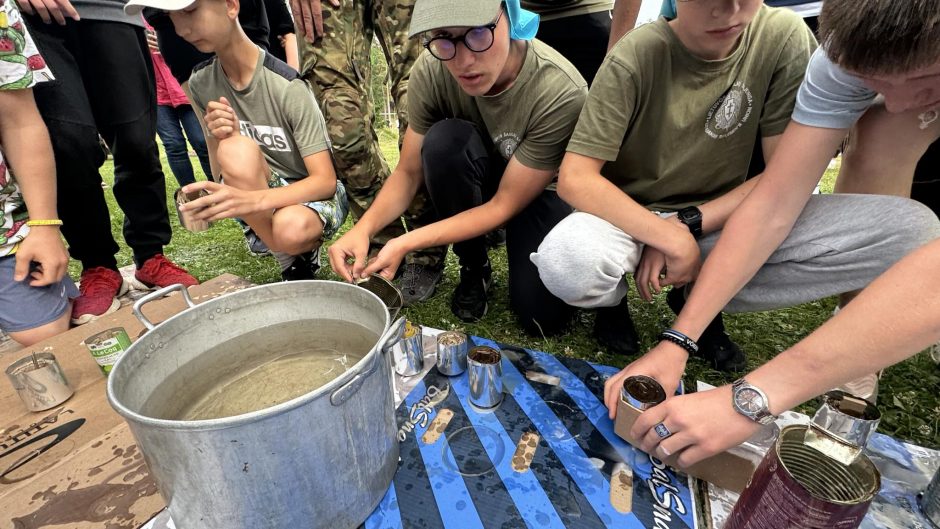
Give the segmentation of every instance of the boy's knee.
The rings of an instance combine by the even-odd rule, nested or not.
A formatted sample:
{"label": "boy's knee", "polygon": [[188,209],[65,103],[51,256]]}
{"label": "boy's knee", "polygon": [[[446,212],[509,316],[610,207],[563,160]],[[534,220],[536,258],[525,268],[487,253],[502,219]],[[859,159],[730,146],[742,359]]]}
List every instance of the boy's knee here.
{"label": "boy's knee", "polygon": [[264,159],[259,147],[254,141],[245,136],[237,135],[220,141],[217,150],[217,156],[220,170],[226,184],[238,187],[249,182],[253,183],[264,176]]}
{"label": "boy's knee", "polygon": [[271,250],[287,253],[291,255],[298,255],[312,250],[319,246],[323,233],[323,225],[318,215],[305,207],[301,210],[297,209],[293,211],[285,210],[280,211],[272,227],[272,231],[275,240]]}
{"label": "boy's knee", "polygon": [[901,218],[905,219],[899,225],[898,234],[906,240],[903,244],[907,247],[906,254],[940,237],[940,219],[929,207],[917,201],[906,199],[898,199],[904,201],[906,214]]}
{"label": "boy's knee", "polygon": [[615,242],[601,235],[610,229],[604,226],[606,222],[589,214],[577,212],[568,216],[552,229],[529,259],[538,267],[540,278],[545,286],[552,294],[570,305],[581,307],[593,307],[613,305],[625,294],[626,288],[623,278],[625,271],[622,262],[617,262]]}

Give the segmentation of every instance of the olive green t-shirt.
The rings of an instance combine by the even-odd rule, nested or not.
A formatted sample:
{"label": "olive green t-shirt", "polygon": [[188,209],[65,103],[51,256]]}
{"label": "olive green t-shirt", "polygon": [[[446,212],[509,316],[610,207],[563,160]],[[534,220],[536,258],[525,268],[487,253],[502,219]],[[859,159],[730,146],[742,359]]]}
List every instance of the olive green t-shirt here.
{"label": "olive green t-shirt", "polygon": [[632,31],[611,50],[597,74],[567,151],[607,161],[601,173],[640,204],[654,211],[673,211],[720,197],[745,181],[755,143],[759,138],[780,135],[787,126],[807,63],[816,45],[815,38],[799,16],[788,10],[763,6],[742,35],[736,49],[724,60],[707,61],[690,54],[663,18]]}
{"label": "olive green t-shirt", "polygon": [[521,7],[539,14],[541,19],[545,21],[572,16],[582,15],[611,10],[616,2],[609,0],[521,0]]}
{"label": "olive green t-shirt", "polygon": [[529,43],[523,65],[514,83],[507,89],[496,95],[474,97],[465,93],[441,61],[426,52],[419,57],[412,71],[409,83],[409,127],[423,136],[436,123],[445,119],[461,119],[474,123],[506,161],[513,157],[527,167],[540,170],[557,169],[565,153],[565,148],[573,130],[587,93],[587,84],[574,67],[556,51],[536,39]]}
{"label": "olive green t-shirt", "polygon": [[239,121],[240,134],[255,140],[271,169],[288,181],[300,180],[309,176],[302,158],[331,148],[324,119],[313,94],[296,71],[259,48],[259,58],[252,79],[244,89],[238,90],[232,86],[216,57],[195,67],[189,82],[193,104],[199,116],[203,116],[209,101],[215,101],[224,96],[233,108]]}

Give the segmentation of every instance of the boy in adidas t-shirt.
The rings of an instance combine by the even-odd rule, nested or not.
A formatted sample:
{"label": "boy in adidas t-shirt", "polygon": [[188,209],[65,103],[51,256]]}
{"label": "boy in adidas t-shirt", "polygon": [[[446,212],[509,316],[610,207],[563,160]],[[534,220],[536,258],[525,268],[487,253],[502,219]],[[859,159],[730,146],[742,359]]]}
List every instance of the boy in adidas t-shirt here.
{"label": "boy in adidas t-shirt", "polygon": [[207,141],[209,148],[215,150],[220,167],[222,183],[208,181],[191,184],[182,189],[187,193],[206,191],[208,195],[181,206],[199,219],[208,221],[237,217],[242,218],[270,248],[280,263],[284,280],[313,279],[319,265],[319,250],[323,240],[333,236],[345,220],[348,209],[344,187],[336,179],[323,117],[313,96],[297,72],[252,43],[238,23],[239,0],[195,0],[185,5],[163,0],[133,0],[127,6],[147,6],[168,10],[177,33],[202,52],[215,53],[215,57],[197,66],[189,81],[194,106],[203,114],[212,138]]}

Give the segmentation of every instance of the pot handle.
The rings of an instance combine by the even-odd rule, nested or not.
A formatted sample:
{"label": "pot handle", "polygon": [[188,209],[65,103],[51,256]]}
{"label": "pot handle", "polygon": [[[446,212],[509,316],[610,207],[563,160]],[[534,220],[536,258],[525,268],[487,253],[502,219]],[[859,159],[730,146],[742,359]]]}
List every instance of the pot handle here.
{"label": "pot handle", "polygon": [[164,297],[176,290],[180,290],[189,309],[195,307],[196,305],[185,286],[181,284],[173,284],[146,295],[135,302],[132,309],[133,313],[144,326],[149,330],[153,330],[156,326],[143,314],[142,310],[143,306],[153,301]]}
{"label": "pot handle", "polygon": [[[358,391],[367,378],[377,369],[379,361],[385,361],[384,359],[379,360],[379,355],[374,355],[370,365],[348,382],[333,392],[330,397],[330,401],[333,406],[341,406]],[[379,350],[383,353],[387,353],[396,344],[401,340],[402,333],[404,332],[405,318],[399,318],[386,331],[380,339],[378,343]]]}

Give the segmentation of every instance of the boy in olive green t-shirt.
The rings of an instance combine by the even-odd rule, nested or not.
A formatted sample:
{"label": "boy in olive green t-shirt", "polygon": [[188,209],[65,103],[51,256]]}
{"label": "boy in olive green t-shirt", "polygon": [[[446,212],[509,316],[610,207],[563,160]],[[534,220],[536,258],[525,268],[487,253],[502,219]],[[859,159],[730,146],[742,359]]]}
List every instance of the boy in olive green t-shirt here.
{"label": "boy in olive green t-shirt", "polygon": [[[348,282],[377,272],[391,279],[407,251],[452,243],[461,265],[460,278],[451,302],[452,312],[462,320],[475,321],[485,316],[492,273],[483,235],[506,224],[510,305],[528,332],[549,334],[563,329],[573,310],[546,291],[528,257],[545,234],[572,210],[548,187],[555,176],[587,92],[585,81],[568,61],[546,45],[533,39],[539,19],[519,6],[519,0],[477,0],[471,3],[454,0],[417,0],[412,18],[411,35],[423,35],[428,50],[416,61],[409,83],[409,125],[405,134],[400,161],[371,206],[355,226],[328,249],[333,269]],[[370,238],[402,214],[421,185],[428,190],[436,215],[435,221],[388,242],[372,262],[366,262]]]}
{"label": "boy in olive green t-shirt", "polygon": [[213,58],[195,67],[188,83],[193,105],[204,118],[208,132],[207,146],[219,162],[222,183],[208,181],[189,184],[181,190],[188,194],[202,192],[208,195],[182,205],[180,210],[191,211],[194,219],[211,221],[228,218],[242,218],[270,249],[279,263],[283,280],[313,280],[319,268],[319,250],[323,240],[332,237],[343,224],[348,211],[345,189],[336,179],[325,122],[312,93],[296,71],[254,44],[244,32],[237,18],[240,6],[239,0],[130,0],[127,10],[138,10],[142,5],[167,10],[177,33],[204,53],[216,53]]}
{"label": "boy in olive green t-shirt", "polygon": [[[559,192],[578,211],[560,223],[545,239],[532,257],[548,290],[573,305],[603,308],[599,338],[629,354],[638,353],[638,341],[627,310],[625,274],[633,274],[641,297],[648,300],[664,286],[680,287],[695,282],[702,259],[714,246],[726,221],[763,176],[744,181],[757,139],[769,161],[788,123],[816,40],[800,18],[791,11],[764,6],[760,0],[732,2],[677,2],[678,16],[670,21],[662,19],[631,32],[614,47],[594,82],[560,171]],[[898,232],[892,220],[909,212],[908,204],[891,196],[814,195],[782,244],[749,283],[741,285],[724,310],[736,312],[782,308],[862,288],[919,243],[916,239]],[[669,329],[658,339],[680,345],[669,350],[698,355],[720,370],[733,371],[745,368],[744,353],[727,337],[720,312],[695,341],[677,330]],[[685,356],[678,355],[642,368],[672,391],[685,363]],[[673,288],[666,297],[671,309],[680,312],[689,288]]]}

